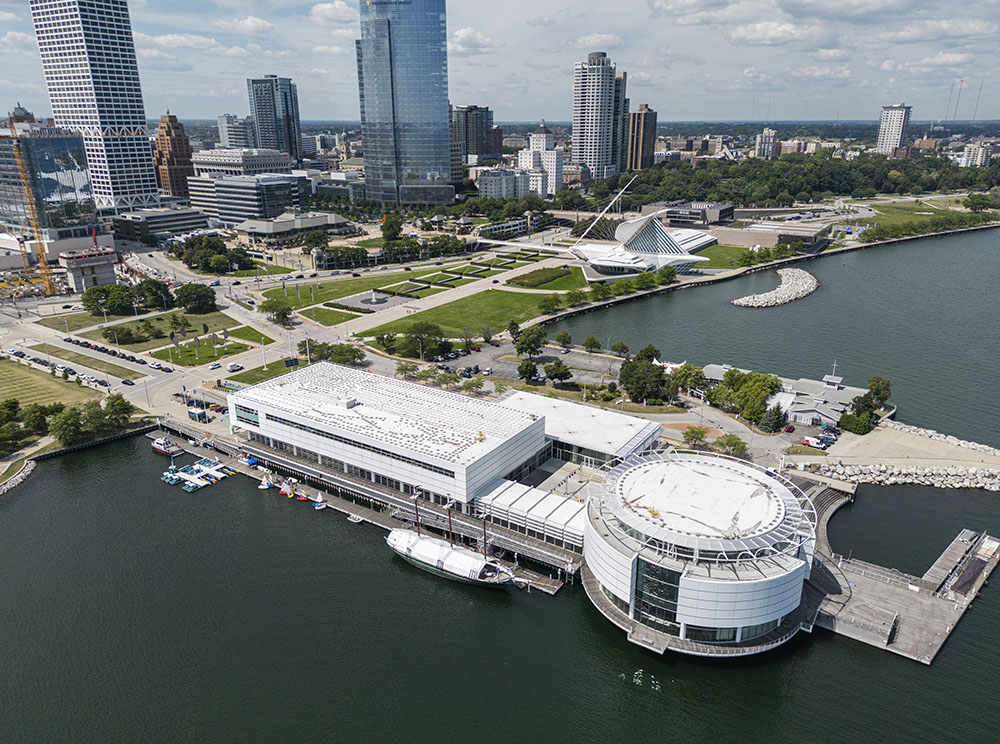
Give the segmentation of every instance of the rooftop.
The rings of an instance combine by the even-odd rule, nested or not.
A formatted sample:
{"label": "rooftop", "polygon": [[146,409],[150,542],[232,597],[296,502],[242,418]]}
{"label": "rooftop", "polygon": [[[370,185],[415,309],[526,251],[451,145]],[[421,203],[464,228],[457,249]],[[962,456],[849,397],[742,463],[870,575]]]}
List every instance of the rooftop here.
{"label": "rooftop", "polygon": [[349,432],[459,465],[471,463],[531,425],[536,417],[496,402],[461,395],[330,363],[320,362],[232,394],[240,402],[264,405],[316,423],[318,428]]}

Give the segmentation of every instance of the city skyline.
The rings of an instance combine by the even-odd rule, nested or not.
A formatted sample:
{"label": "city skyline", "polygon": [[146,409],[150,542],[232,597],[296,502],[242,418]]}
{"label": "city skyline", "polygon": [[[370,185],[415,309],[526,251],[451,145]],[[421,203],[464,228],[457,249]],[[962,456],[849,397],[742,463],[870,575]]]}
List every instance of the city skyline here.
{"label": "city skyline", "polygon": [[[875,120],[886,101],[905,100],[914,107],[915,119],[972,119],[980,83],[984,86],[976,119],[1000,119],[1000,102],[989,92],[997,87],[996,23],[949,17],[950,8],[931,8],[915,0],[876,0],[829,11],[807,0],[713,1],[696,5],[686,0],[650,0],[624,8],[597,5],[585,8],[512,1],[499,8],[454,2],[448,7],[449,92],[452,103],[490,105],[499,121],[567,121],[571,118],[573,63],[590,51],[606,51],[630,76],[630,94],[661,110],[660,121],[727,120]],[[303,120],[358,119],[357,83],[352,42],[360,35],[357,5],[340,0],[318,3],[215,0],[207,5],[181,0],[168,8],[157,0],[130,3],[147,116],[155,119],[168,108],[183,118],[214,118],[225,111],[246,114],[245,77],[274,73],[297,80]],[[17,99],[40,115],[51,113],[26,3],[0,0],[0,53],[6,62],[0,89],[10,108]],[[965,80],[961,99],[956,95],[960,78]]]}

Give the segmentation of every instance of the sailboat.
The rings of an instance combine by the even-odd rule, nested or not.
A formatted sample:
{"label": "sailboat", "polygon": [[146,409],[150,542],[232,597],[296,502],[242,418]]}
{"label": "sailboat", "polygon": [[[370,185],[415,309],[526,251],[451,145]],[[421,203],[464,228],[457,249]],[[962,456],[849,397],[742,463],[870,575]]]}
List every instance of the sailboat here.
{"label": "sailboat", "polygon": [[397,528],[390,531],[386,539],[389,546],[395,553],[411,564],[435,575],[461,582],[475,585],[497,587],[512,582],[515,578],[512,572],[504,566],[464,547],[453,545],[446,541],[420,534],[406,528]]}

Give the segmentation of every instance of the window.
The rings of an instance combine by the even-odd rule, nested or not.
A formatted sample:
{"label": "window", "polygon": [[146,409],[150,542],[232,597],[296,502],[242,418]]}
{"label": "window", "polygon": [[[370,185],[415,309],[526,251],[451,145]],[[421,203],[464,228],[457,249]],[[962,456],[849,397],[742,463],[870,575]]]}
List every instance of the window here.
{"label": "window", "polygon": [[259,426],[259,418],[258,411],[237,404],[234,406],[237,422]]}

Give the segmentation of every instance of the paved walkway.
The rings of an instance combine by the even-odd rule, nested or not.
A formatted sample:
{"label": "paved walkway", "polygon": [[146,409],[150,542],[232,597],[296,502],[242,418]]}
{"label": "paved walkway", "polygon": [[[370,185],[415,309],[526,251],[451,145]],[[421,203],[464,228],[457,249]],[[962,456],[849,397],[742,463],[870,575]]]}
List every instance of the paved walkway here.
{"label": "paved walkway", "polygon": [[879,427],[864,437],[845,432],[837,442],[827,450],[827,457],[791,457],[790,461],[812,463],[832,463],[841,462],[846,465],[877,465],[919,467],[1000,467],[1000,457],[921,436],[910,432]]}

